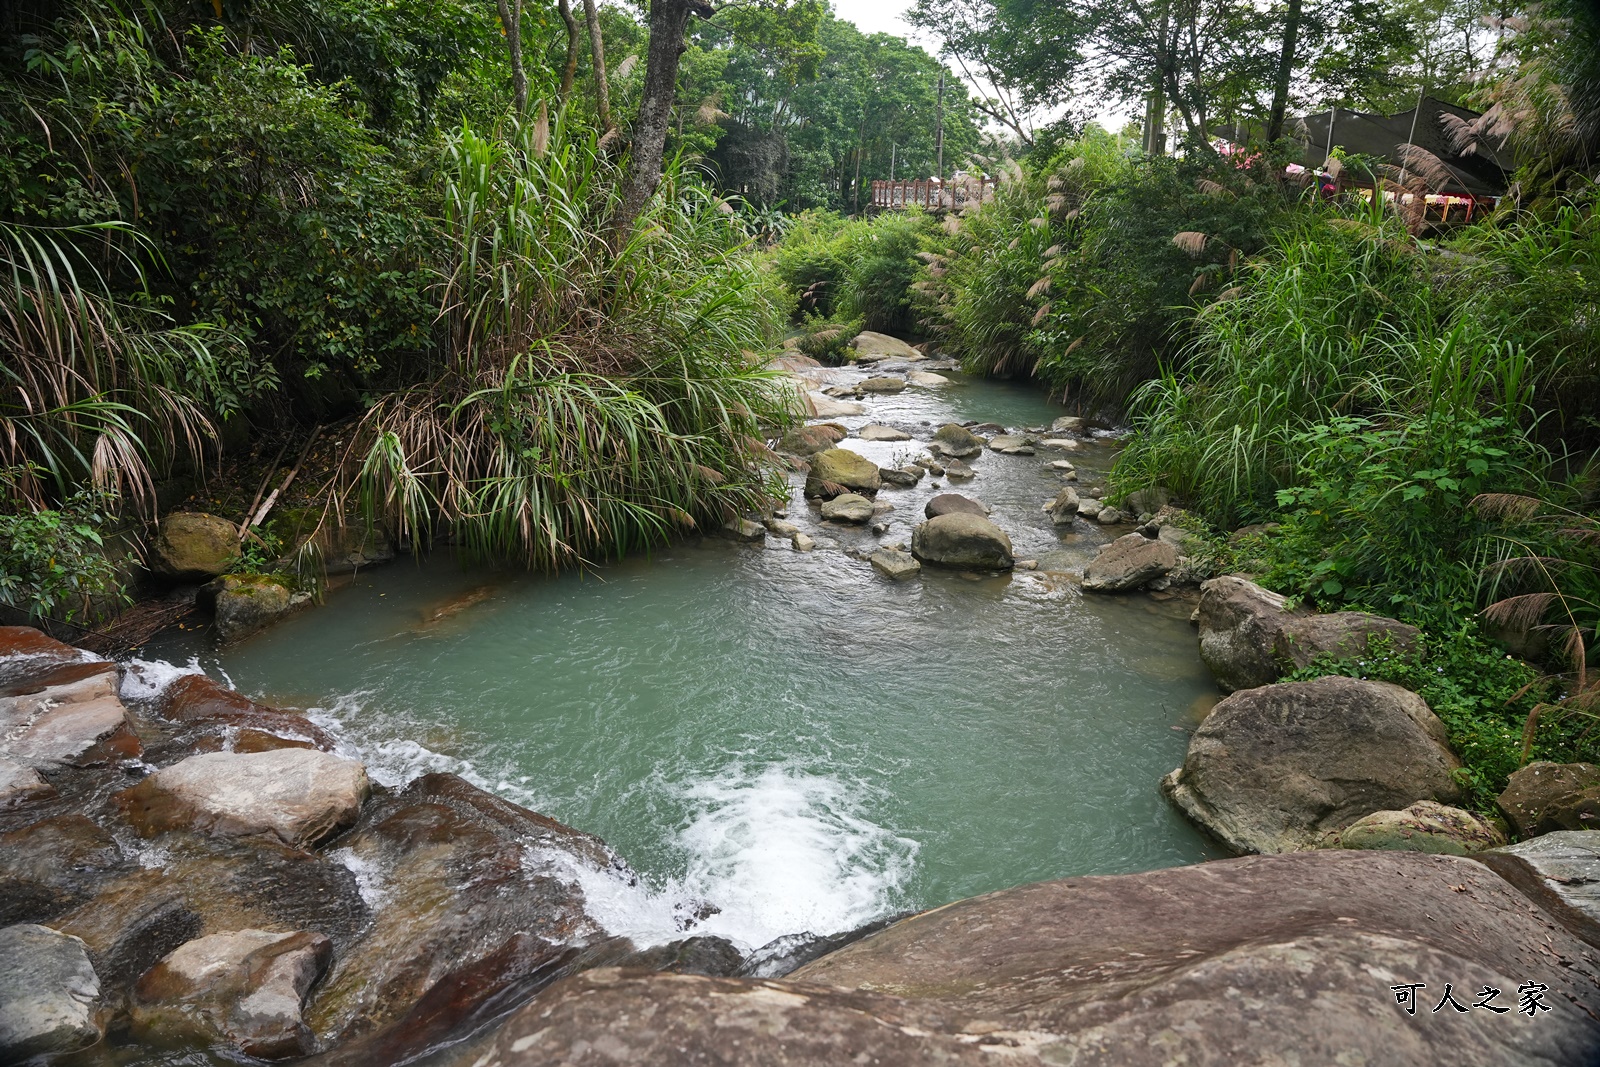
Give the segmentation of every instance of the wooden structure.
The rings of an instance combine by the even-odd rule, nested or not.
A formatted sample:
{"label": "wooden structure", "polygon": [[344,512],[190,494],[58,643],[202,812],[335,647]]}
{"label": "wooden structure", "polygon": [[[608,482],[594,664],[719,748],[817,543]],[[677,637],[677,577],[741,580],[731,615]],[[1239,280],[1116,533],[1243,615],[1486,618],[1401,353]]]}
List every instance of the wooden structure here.
{"label": "wooden structure", "polygon": [[945,181],[937,179],[917,180],[871,181],[871,210],[901,210],[915,206],[931,212],[941,212],[961,209],[971,202],[980,201],[994,188],[995,182],[987,176],[968,176]]}

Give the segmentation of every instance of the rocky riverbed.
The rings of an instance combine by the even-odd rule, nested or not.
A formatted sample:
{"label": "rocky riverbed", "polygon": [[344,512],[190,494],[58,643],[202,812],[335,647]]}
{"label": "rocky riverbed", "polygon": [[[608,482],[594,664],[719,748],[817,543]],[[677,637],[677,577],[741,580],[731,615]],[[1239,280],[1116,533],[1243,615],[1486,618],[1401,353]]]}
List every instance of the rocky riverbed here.
{"label": "rocky riverbed", "polygon": [[[829,938],[794,937],[758,949],[694,932],[716,904],[680,900],[679,939],[641,944],[609,932],[585,886],[636,877],[606,842],[443,772],[383,785],[322,726],[195,674],[152,680],[21,627],[0,632],[0,1061],[82,1064],[301,1060],[321,1064],[522,1064],[1147,1063],[1590,1064],[1600,1055],[1600,829],[1600,767],[1533,764],[1514,777],[1495,819],[1461,811],[1447,738],[1426,704],[1397,687],[1343,678],[1285,684],[1279,679],[1320,652],[1358,656],[1375,636],[1402,644],[1416,635],[1390,619],[1298,612],[1242,577],[1218,577],[1193,593],[1197,651],[1229,695],[1206,715],[1162,788],[1178,809],[1240,857],[1137,874],[1038,881]],[[857,557],[862,579],[885,587],[1011,572],[1069,575],[1097,594],[1176,596],[1188,582],[1183,527],[1154,499],[1123,513],[1102,505],[1070,456],[1100,447],[1071,416],[1052,427],[921,425],[894,418],[896,396],[951,385],[915,351],[866,337],[858,352],[870,369],[829,370],[788,362],[819,418],[781,442],[811,503],[729,524],[724,538]],[[1021,523],[983,502],[984,471],[995,462],[1040,466],[1039,523]],[[1077,551],[1052,548],[1052,527],[1096,535]]]}

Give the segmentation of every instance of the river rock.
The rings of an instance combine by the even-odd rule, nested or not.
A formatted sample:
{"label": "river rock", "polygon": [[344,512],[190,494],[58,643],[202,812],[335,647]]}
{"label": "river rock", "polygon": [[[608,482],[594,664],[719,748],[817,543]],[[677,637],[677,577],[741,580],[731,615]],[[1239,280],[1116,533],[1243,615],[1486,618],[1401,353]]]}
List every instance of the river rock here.
{"label": "river rock", "polygon": [[763,523],[768,533],[775,537],[789,539],[799,532],[799,527],[793,523],[785,520],[774,518],[766,518]]}
{"label": "river rock", "polygon": [[1272,685],[1238,692],[1217,704],[1192,736],[1183,765],[1162,780],[1163,791],[1194,821],[1238,852],[1277,853],[1316,848],[1329,832],[1340,831],[1372,812],[1402,809],[1419,800],[1457,801],[1461,793],[1454,775],[1460,764],[1448,746],[1444,727],[1420,696],[1392,684],[1330,676],[1308,681]]}
{"label": "river rock", "polygon": [[879,468],[880,480],[886,485],[892,485],[897,487],[906,488],[916,485],[926,473],[919,467],[909,465],[901,468]]}
{"label": "river rock", "polygon": [[133,864],[125,857],[110,834],[82,814],[71,812],[50,817],[0,835],[0,926],[23,922],[48,922],[91,899],[109,881],[130,871]]}
{"label": "river rock", "polygon": [[1039,442],[1040,447],[1060,451],[1075,451],[1081,448],[1080,442],[1067,438],[1048,438]]}
{"label": "river rock", "polygon": [[917,370],[912,370],[907,373],[907,379],[910,384],[921,387],[936,387],[950,383],[951,379],[943,375],[929,371]]}
{"label": "river rock", "polygon": [[817,391],[804,393],[806,411],[809,417],[830,419],[860,415],[865,412],[865,406],[858,402],[835,399]]}
{"label": "river rock", "polygon": [[988,440],[988,449],[1006,455],[1033,455],[1032,440],[1024,436],[1006,434],[998,434]]}
{"label": "river rock", "polygon": [[33,769],[12,759],[0,755],[0,812],[55,795],[56,790]]}
{"label": "river rock", "polygon": [[46,708],[17,735],[0,745],[0,751],[19,761],[45,769],[67,766],[87,767],[136,758],[142,753],[142,746],[127,718],[126,710],[115,696],[103,696],[96,699]]}
{"label": "river rock", "polygon": [[821,515],[824,520],[859,525],[869,522],[874,514],[874,506],[872,501],[858,494],[852,493],[845,493],[823,503],[821,507]]}
{"label": "river rock", "polygon": [[1062,489],[1051,502],[1044,506],[1054,525],[1071,525],[1077,517],[1080,503],[1077,493],[1072,488],[1068,487]]}
{"label": "river rock", "polygon": [[722,539],[743,543],[758,543],[764,541],[766,532],[762,524],[740,517],[734,517],[714,529],[714,535]]}
{"label": "river rock", "polygon": [[1529,837],[1561,830],[1600,830],[1600,766],[1588,763],[1558,764],[1546,761],[1535,761],[1519,769],[1510,776],[1507,787],[1497,800],[1519,837]]}
{"label": "river rock", "polygon": [[[1600,995],[1588,946],[1480,864],[1464,858],[1393,853],[1325,852],[1230,860],[1121,876],[1077,878],[1018,887],[959,902],[912,917],[813,961],[784,979],[705,978],[602,969],[569,977],[508,1018],[481,1054],[481,1063],[506,1067],[639,1063],[819,1067],[845,1063],[1115,1067],[1353,1064],[1424,1067],[1445,1063],[1586,1065],[1600,1037]],[[1503,990],[1498,1002],[1515,1007],[1517,985],[1536,975],[1553,1010],[1532,1021],[1513,1012],[1428,1015],[1449,981],[1466,1004],[1486,985]],[[1409,1016],[1389,986],[1421,982],[1421,1010]]]}
{"label": "river rock", "polygon": [[860,382],[857,388],[860,392],[876,394],[893,394],[901,392],[907,387],[907,382],[902,378],[883,376],[868,378]]}
{"label": "river rock", "polygon": [[273,748],[308,747],[331,752],[336,746],[334,739],[304,716],[261,705],[203,675],[182,675],[167,686],[155,703],[156,714],[177,726],[164,737],[153,742],[145,755],[150,762],[163,763],[204,752],[229,751],[261,751]]}
{"label": "river rock", "polygon": [[1329,840],[1329,845],[1351,849],[1409,851],[1456,855],[1465,855],[1504,845],[1506,837],[1500,830],[1467,811],[1429,801],[1419,801],[1400,811],[1378,811],[1359,819]]}
{"label": "river rock", "polygon": [[152,570],[165,577],[189,581],[210,579],[221,575],[239,557],[239,527],[231,521],[214,515],[195,512],[177,512],[168,515],[162,522],[153,543],[149,562]]}
{"label": "river rock", "polygon": [[21,924],[0,928],[0,1062],[17,1063],[40,1054],[74,1052],[99,1042],[103,1033],[99,981],[82,941],[41,925]]}
{"label": "river rock", "polygon": [[843,493],[852,492],[871,497],[882,485],[877,465],[857,452],[835,447],[816,454],[812,459],[804,490],[806,497],[830,499]]}
{"label": "river rock", "polygon": [[1092,495],[1081,497],[1078,514],[1085,519],[1097,519],[1099,515],[1105,506],[1100,500]]}
{"label": "river rock", "polygon": [[985,442],[962,426],[955,423],[947,423],[936,430],[930,449],[949,457],[962,459],[979,454],[983,449]]}
{"label": "river rock", "polygon": [[821,423],[794,427],[781,438],[778,445],[778,451],[800,456],[808,456],[827,449],[831,447],[846,436],[846,430],[837,424]]}
{"label": "river rock", "polygon": [[1373,639],[1386,638],[1398,651],[1409,652],[1420,648],[1420,633],[1416,628],[1387,618],[1355,612],[1342,612],[1323,615],[1285,609],[1285,598],[1243,578],[1229,575],[1203,582],[1198,617],[1201,657],[1225,691],[1263,686],[1309,663],[1321,653],[1350,659],[1366,654]]}
{"label": "river rock", "polygon": [[146,837],[174,829],[219,836],[270,834],[288,845],[307,847],[354,823],[370,789],[363,765],[313,749],[288,748],[254,753],[216,753],[193,756],[157,772],[118,796],[128,820]]}
{"label": "river rock", "polygon": [[969,514],[986,517],[990,512],[990,507],[980,502],[956,493],[942,493],[931,498],[924,507],[925,518],[931,519],[947,514]]}
{"label": "river rock", "polygon": [[911,440],[912,435],[904,431],[890,427],[876,424],[869,424],[859,431],[858,436],[861,440],[881,442],[899,442]]}
{"label": "river rock", "polygon": [[875,362],[892,359],[914,362],[924,360],[923,354],[905,342],[888,335],[871,331],[862,331],[848,343],[854,358],[860,362]]}
{"label": "river rock", "polygon": [[1584,932],[1591,944],[1600,939],[1600,830],[1555,831],[1481,854],[1477,857],[1551,913],[1558,915],[1570,928]]}
{"label": "river rock", "polygon": [[1050,428],[1052,432],[1065,432],[1074,433],[1081,432],[1084,427],[1084,421],[1081,417],[1073,416],[1063,416],[1055,419],[1052,423]]}
{"label": "river rock", "polygon": [[809,552],[815,549],[815,539],[804,533],[796,533],[792,539],[793,548],[797,551],[802,552]]}
{"label": "river rock", "polygon": [[311,598],[305,594],[296,595],[284,584],[270,577],[253,575],[228,575],[212,581],[201,592],[212,600],[217,634],[224,642],[242,639],[262,630],[309,603]]}
{"label": "river rock", "polygon": [[373,915],[354,945],[336,952],[332,972],[314,992],[305,1017],[314,1032],[330,1043],[396,1026],[433,990],[446,1001],[473,988],[479,996],[512,994],[516,983],[495,961],[521,959],[518,943],[562,947],[600,942],[606,935],[589,913],[577,872],[583,868],[603,884],[611,878],[624,883],[631,873],[601,840],[487,793],[451,774],[428,774],[368,804],[357,827],[340,841],[340,854],[351,868],[364,871]]}
{"label": "river rock", "polygon": [[976,477],[976,471],[962,460],[951,458],[945,465],[943,472],[952,480],[970,480]]}
{"label": "river rock", "polygon": [[1010,570],[1014,562],[1014,554],[1010,538],[984,516],[962,512],[940,514],[917,526],[913,533],[911,552],[919,561],[947,567],[974,570]]}
{"label": "river rock", "polygon": [[1166,576],[1177,564],[1177,556],[1172,546],[1163,542],[1148,539],[1136,533],[1123,536],[1104,546],[1084,571],[1083,589],[1094,592],[1119,592],[1133,590]]}
{"label": "river rock", "polygon": [[869,561],[876,572],[894,581],[903,581],[919,576],[922,566],[910,553],[896,549],[884,547],[876,550],[869,556]]}
{"label": "river rock", "polygon": [[1050,469],[1066,473],[1074,472],[1076,469],[1075,465],[1066,460],[1052,460],[1048,465]]}
{"label": "river rock", "polygon": [[1095,520],[1102,525],[1115,525],[1124,522],[1124,514],[1117,508],[1109,506],[1104,506],[1095,514]]}
{"label": "river rock", "polygon": [[130,1008],[135,1034],[167,1045],[180,1042],[210,1046],[220,1040],[230,1043],[248,1055],[267,1060],[306,1055],[315,1050],[315,1039],[300,1016],[307,993],[331,961],[332,943],[325,935],[306,931],[287,933],[248,929],[212,934],[183,944],[139,979]]}

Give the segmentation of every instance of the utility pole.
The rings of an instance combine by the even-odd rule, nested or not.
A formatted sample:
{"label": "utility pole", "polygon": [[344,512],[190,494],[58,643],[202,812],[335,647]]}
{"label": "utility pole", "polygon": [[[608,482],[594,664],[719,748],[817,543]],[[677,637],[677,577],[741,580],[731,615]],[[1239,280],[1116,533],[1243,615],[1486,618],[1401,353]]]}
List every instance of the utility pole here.
{"label": "utility pole", "polygon": [[940,181],[942,194],[944,137],[943,124],[945,81],[944,73],[941,71],[938,82],[936,138],[936,176]]}
{"label": "utility pole", "polygon": [[897,145],[891,144],[891,165],[889,179],[892,184],[894,180],[896,159]]}

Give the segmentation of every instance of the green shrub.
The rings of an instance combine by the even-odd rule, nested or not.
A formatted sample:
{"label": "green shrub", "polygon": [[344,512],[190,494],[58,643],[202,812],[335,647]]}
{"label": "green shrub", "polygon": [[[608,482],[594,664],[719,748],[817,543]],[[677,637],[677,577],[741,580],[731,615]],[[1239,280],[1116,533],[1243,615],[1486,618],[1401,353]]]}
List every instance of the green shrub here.
{"label": "green shrub", "polygon": [[[82,622],[94,614],[95,603],[106,599],[127,600],[117,584],[117,570],[105,554],[101,530],[109,520],[107,497],[93,490],[83,490],[69,497],[59,508],[0,515],[0,602],[27,613],[32,618]],[[16,470],[1,473],[10,481]]]}
{"label": "green shrub", "polygon": [[919,210],[888,212],[869,218],[843,220],[831,212],[805,212],[777,248],[774,270],[797,299],[796,316],[810,314],[841,321],[860,320],[860,328],[909,339],[919,336],[911,289],[917,277],[924,238],[933,231],[933,219]]}

